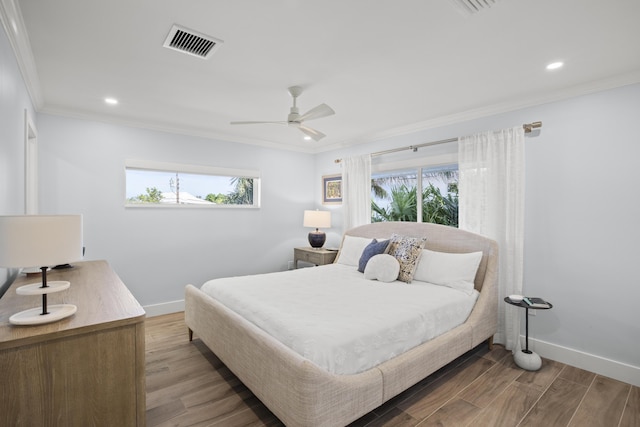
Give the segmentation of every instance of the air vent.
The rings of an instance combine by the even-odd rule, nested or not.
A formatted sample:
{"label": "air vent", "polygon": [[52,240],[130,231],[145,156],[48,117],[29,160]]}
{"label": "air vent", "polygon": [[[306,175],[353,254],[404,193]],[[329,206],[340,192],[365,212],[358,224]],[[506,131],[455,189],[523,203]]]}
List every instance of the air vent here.
{"label": "air vent", "polygon": [[176,25],[173,25],[163,45],[164,47],[175,50],[204,59],[208,59],[223,42],[222,40]]}
{"label": "air vent", "polygon": [[472,15],[477,13],[483,10],[488,9],[495,5],[499,0],[450,0],[458,9],[460,11],[467,15]]}

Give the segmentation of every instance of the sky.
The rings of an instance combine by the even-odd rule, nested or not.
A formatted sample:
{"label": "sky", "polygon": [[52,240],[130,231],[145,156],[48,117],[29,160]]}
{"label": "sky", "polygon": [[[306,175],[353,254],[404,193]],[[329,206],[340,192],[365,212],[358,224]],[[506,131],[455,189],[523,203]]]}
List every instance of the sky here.
{"label": "sky", "polygon": [[[133,169],[127,169],[126,174],[126,199],[142,194],[146,194],[146,188],[154,187],[158,189],[162,192],[175,192],[176,172],[171,172]],[[234,187],[231,183],[232,177],[182,173],[179,176],[180,191],[189,193],[197,197],[204,198],[210,193],[217,194],[227,194],[233,191]]]}

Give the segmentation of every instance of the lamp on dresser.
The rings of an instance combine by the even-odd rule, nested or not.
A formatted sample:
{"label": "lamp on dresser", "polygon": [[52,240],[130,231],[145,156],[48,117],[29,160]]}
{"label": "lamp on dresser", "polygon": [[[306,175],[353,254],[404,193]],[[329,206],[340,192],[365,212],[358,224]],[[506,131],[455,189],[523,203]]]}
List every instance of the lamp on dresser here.
{"label": "lamp on dresser", "polygon": [[73,315],[77,309],[76,305],[66,304],[47,305],[47,294],[66,290],[71,286],[69,281],[59,281],[47,282],[47,269],[52,266],[78,261],[82,258],[82,215],[22,215],[20,216],[0,216],[0,267],[15,268],[40,267],[42,279],[41,283],[34,283],[22,286],[16,289],[17,294],[26,296],[35,295],[41,295],[42,306],[22,311],[11,316],[9,320],[11,324],[22,325],[34,325],[53,322]]}
{"label": "lamp on dresser", "polygon": [[326,240],[326,234],[318,229],[321,228],[331,228],[331,211],[305,210],[304,215],[303,226],[308,227],[315,228],[315,231],[313,231],[308,234],[308,238],[310,245],[314,248],[321,248],[324,244]]}

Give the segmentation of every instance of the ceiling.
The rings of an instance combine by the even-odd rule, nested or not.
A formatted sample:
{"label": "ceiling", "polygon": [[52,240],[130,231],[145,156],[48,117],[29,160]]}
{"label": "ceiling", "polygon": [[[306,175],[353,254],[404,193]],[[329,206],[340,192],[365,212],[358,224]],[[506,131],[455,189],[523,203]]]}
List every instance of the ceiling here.
{"label": "ceiling", "polygon": [[[640,0],[485,0],[493,5],[475,14],[465,13],[455,0],[183,0],[1,0],[4,24],[18,53],[18,59],[37,111],[107,121],[217,139],[309,152],[318,152],[483,116],[640,81]],[[230,125],[230,121],[257,120],[286,120],[292,100],[286,89],[296,84],[305,88],[297,103],[301,114],[323,102],[332,107],[337,114],[305,123],[328,135],[319,142],[303,140],[300,130],[282,125]],[[224,41],[207,61],[162,46],[174,23]],[[548,72],[544,66],[553,61],[564,61],[564,68]],[[104,104],[105,96],[118,99],[118,105]]]}

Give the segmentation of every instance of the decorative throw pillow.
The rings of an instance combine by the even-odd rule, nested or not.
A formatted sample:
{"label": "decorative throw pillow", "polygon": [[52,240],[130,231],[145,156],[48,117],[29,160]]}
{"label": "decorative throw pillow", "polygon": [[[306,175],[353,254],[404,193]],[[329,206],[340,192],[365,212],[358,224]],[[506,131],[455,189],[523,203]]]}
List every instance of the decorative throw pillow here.
{"label": "decorative throw pillow", "polygon": [[392,234],[388,248],[388,254],[393,256],[399,261],[400,269],[398,280],[411,283],[418,260],[419,257],[426,241],[426,237],[421,238],[402,236],[396,234]]}
{"label": "decorative throw pillow", "polygon": [[483,252],[463,253],[448,253],[432,251],[427,249],[423,249],[414,275],[414,279],[438,285],[446,286],[461,290],[468,294],[472,292],[474,288],[474,282],[476,273],[482,258]]}
{"label": "decorative throw pillow", "polygon": [[368,238],[345,235],[342,242],[336,263],[353,266],[357,267],[361,256],[365,247],[372,242],[373,238]]}
{"label": "decorative throw pillow", "polygon": [[377,280],[383,282],[392,282],[397,280],[400,268],[400,264],[393,256],[386,254],[378,254],[370,258],[364,270],[364,278],[370,280]]}
{"label": "decorative throw pillow", "polygon": [[378,241],[375,238],[371,243],[365,247],[359,260],[358,271],[364,272],[366,266],[369,260],[374,256],[379,254],[383,254],[386,250],[390,240]]}

